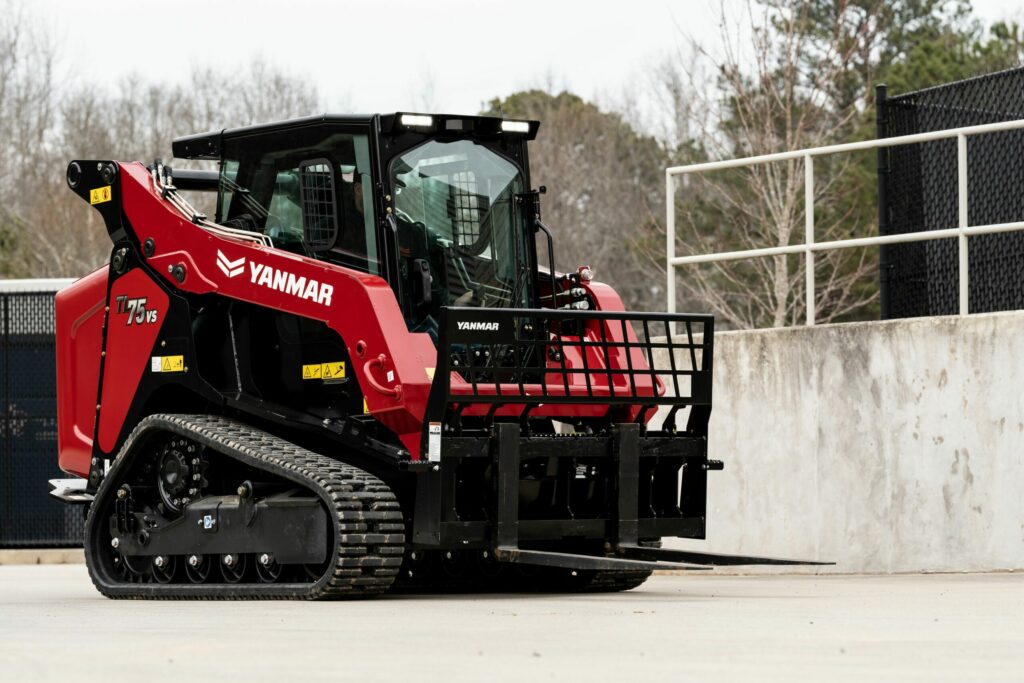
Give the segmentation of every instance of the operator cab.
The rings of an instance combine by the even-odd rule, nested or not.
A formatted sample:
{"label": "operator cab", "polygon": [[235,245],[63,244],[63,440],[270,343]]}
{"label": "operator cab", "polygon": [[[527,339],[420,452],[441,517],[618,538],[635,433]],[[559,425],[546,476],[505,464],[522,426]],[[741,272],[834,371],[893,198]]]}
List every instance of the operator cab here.
{"label": "operator cab", "polygon": [[524,201],[529,185],[527,141],[535,138],[539,123],[495,118],[413,114],[360,116],[319,116],[175,139],[174,154],[179,158],[218,160],[219,170],[207,188],[217,192],[216,223],[269,236],[275,247],[385,278],[394,290],[410,331],[429,333],[436,341],[439,309],[443,306],[477,306],[493,308],[531,308],[537,306],[537,262],[533,234],[535,203]]}

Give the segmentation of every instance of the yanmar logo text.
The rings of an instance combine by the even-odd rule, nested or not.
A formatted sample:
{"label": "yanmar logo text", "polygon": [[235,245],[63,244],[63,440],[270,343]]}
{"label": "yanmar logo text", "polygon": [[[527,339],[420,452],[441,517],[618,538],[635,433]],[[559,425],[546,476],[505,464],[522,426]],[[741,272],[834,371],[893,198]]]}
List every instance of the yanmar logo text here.
{"label": "yanmar logo text", "polygon": [[[272,289],[326,306],[330,306],[333,293],[333,286],[263,264],[250,260],[248,261],[251,284]],[[243,257],[233,261],[227,258],[219,249],[217,255],[217,267],[229,278],[233,278],[241,274],[245,269],[246,259]]]}
{"label": "yanmar logo text", "polygon": [[457,324],[458,330],[463,331],[486,331],[495,332],[499,331],[500,323],[498,322],[480,322],[458,321]]}

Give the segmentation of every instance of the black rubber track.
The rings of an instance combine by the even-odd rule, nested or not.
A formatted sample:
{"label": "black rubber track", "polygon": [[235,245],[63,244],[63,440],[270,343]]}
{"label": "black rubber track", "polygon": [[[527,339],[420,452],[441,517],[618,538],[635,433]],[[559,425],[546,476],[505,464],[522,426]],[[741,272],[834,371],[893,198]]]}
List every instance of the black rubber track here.
{"label": "black rubber track", "polygon": [[605,570],[593,572],[589,579],[581,582],[574,590],[581,592],[618,592],[630,590],[639,587],[652,575],[653,571],[623,571]]}
{"label": "black rubber track", "polygon": [[[393,493],[381,480],[357,468],[310,451],[232,419],[217,416],[161,414],[145,418],[133,430],[97,492],[86,523],[85,553],[90,575],[99,592],[111,598],[134,599],[330,599],[371,597],[389,590],[402,562],[404,546],[404,524],[399,505]],[[121,475],[129,470],[140,449],[133,447],[142,436],[154,431],[183,436],[238,461],[300,485],[318,495],[330,513],[331,528],[337,540],[326,572],[315,583],[179,584],[129,583],[119,581],[111,570],[108,520]]]}
{"label": "black rubber track", "polygon": [[[461,576],[445,575],[440,566],[441,551],[432,551],[431,561],[417,567],[410,566],[408,555],[402,572],[396,582],[395,590],[407,593],[573,593],[595,593],[627,591],[640,586],[652,575],[653,571],[619,570],[585,570],[575,571],[563,568],[543,567],[511,563],[502,563],[493,568],[499,570],[492,576],[484,575],[473,559],[462,565],[464,572]],[[640,541],[640,545],[660,548],[660,541]],[[410,577],[409,569],[415,570]]]}
{"label": "black rubber track", "polygon": [[[546,580],[549,585],[545,590],[585,593],[599,593],[627,591],[639,587],[653,574],[653,570],[642,571],[630,570],[605,570],[572,572],[567,570],[555,570],[551,568],[544,568],[548,572],[542,572],[538,578],[542,581]],[[641,547],[661,548],[661,539],[645,539],[638,542]]]}

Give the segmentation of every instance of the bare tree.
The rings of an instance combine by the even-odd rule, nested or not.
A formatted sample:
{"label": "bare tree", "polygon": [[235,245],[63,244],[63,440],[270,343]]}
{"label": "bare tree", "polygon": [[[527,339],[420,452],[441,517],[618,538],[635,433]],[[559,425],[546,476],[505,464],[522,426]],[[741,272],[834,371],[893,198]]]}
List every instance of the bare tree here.
{"label": "bare tree", "polygon": [[[655,138],[639,134],[621,115],[605,111],[579,97],[565,92],[557,95],[534,89],[491,102],[489,112],[515,118],[536,118],[542,121],[538,139],[531,145],[531,181],[535,187],[546,186],[549,192],[542,202],[544,219],[554,233],[558,270],[572,270],[581,265],[592,265],[600,279],[613,283],[629,309],[657,305],[663,280],[650,269],[633,244],[650,234],[664,208],[660,180],[666,157]],[[543,264],[546,259],[546,241],[538,241],[538,255]]]}
{"label": "bare tree", "polygon": [[49,138],[56,120],[54,105],[54,71],[55,51],[49,36],[34,26],[20,5],[6,1],[0,5],[0,242],[4,259],[0,263],[0,272],[6,275],[26,275],[13,258],[32,229],[26,215],[39,200],[40,184],[46,182],[49,165]]}
{"label": "bare tree", "polygon": [[[727,157],[759,155],[832,143],[851,133],[864,115],[865,100],[838,101],[833,84],[847,77],[854,62],[871,50],[878,38],[877,5],[836,0],[830,8],[834,15],[829,35],[820,35],[821,21],[811,13],[830,3],[810,3],[799,0],[773,0],[745,5],[745,21],[735,33],[724,27],[738,25],[721,17],[723,55],[715,58],[694,41],[690,47],[697,60],[668,62],[658,71],[660,96],[676,129],[674,155],[678,164]],[[790,161],[684,178],[680,194],[677,254],[788,245],[802,232],[804,221],[804,169],[800,162]],[[678,278],[683,298],[704,303],[731,326],[741,328],[777,326],[798,322],[804,314],[803,260],[779,256],[742,262],[720,262]],[[820,158],[815,171],[816,240],[838,239],[870,223],[873,212],[865,197],[869,178],[862,177],[860,158]],[[875,301],[878,291],[865,286],[866,276],[877,271],[876,255],[869,252],[834,251],[819,255],[815,263],[818,320],[836,320]]]}
{"label": "bare tree", "polygon": [[[66,166],[71,159],[107,159],[151,161],[155,158],[171,159],[171,140],[180,135],[316,113],[322,104],[309,80],[293,77],[257,60],[237,74],[210,68],[193,69],[187,87],[150,83],[137,76],[127,77],[110,93],[91,84],[62,91],[55,86],[53,76],[53,44],[46,36],[30,31],[30,22],[19,13],[7,13],[0,23],[0,257],[0,273],[16,277],[84,275],[108,261],[111,244],[98,214],[67,190],[64,180]],[[205,162],[182,162],[194,167]]]}
{"label": "bare tree", "polygon": [[191,110],[186,110],[186,115],[191,131],[248,125],[301,116],[323,113],[323,104],[316,88],[310,80],[273,67],[261,59],[255,59],[242,69],[225,70],[208,67],[194,69],[190,78]]}

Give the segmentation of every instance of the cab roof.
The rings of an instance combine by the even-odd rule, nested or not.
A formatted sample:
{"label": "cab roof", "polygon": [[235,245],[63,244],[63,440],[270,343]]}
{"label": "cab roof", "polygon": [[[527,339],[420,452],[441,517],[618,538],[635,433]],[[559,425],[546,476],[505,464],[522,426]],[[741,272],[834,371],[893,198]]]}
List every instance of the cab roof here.
{"label": "cab roof", "polygon": [[366,125],[378,119],[381,133],[388,134],[396,131],[471,137],[523,136],[527,141],[535,139],[540,123],[533,120],[512,120],[497,117],[396,112],[391,114],[323,114],[189,135],[175,138],[172,143],[173,157],[180,159],[199,159],[218,160],[221,156],[221,142],[226,139],[252,135],[271,134],[297,128],[321,125]]}

